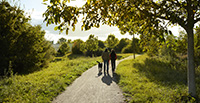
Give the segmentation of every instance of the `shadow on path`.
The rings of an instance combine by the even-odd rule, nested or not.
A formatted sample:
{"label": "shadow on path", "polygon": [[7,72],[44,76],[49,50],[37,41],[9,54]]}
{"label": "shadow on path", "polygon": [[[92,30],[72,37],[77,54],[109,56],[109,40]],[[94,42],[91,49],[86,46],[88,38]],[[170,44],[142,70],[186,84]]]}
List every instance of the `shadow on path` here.
{"label": "shadow on path", "polygon": [[103,80],[101,81],[109,86],[114,82],[118,84],[119,82],[119,80],[120,76],[115,73],[112,73],[113,77],[110,76],[112,75],[104,73],[104,75],[101,80]]}
{"label": "shadow on path", "polygon": [[116,74],[118,73],[113,73],[113,81],[117,84],[118,84],[120,79],[120,75]]}
{"label": "shadow on path", "polygon": [[110,75],[111,74],[108,74],[104,73],[104,75],[101,80],[102,80],[102,82],[108,85],[111,85],[112,81],[112,79]]}

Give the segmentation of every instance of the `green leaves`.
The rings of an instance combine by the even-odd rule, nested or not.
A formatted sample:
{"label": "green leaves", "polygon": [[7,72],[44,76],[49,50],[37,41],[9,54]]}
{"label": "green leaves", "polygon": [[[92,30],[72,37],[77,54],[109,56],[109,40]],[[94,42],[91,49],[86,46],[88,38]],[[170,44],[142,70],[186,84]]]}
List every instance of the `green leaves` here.
{"label": "green leaves", "polygon": [[91,1],[92,0],[87,0],[87,4],[89,5]]}
{"label": "green leaves", "polygon": [[[13,72],[16,73],[27,73],[32,72],[32,71],[41,69],[42,66],[46,65],[53,53],[53,50],[48,42],[44,39],[45,31],[41,30],[41,26],[33,26],[28,23],[28,20],[30,20],[30,18],[28,18],[24,15],[24,11],[19,8],[18,7],[9,5],[9,4],[10,3],[2,1],[4,2],[0,2],[0,14],[1,12],[0,19],[0,24],[2,25],[0,28],[0,33],[1,31],[0,38],[0,43],[1,41],[0,50],[0,60],[4,61],[0,64],[1,68],[2,67],[0,70],[0,75],[2,75],[8,69],[9,65],[12,65]],[[6,63],[11,61],[11,64]]]}
{"label": "green leaves", "polygon": [[97,37],[93,37],[95,36],[91,34],[86,42],[86,49],[90,51],[97,51],[98,47],[98,38]]}
{"label": "green leaves", "polygon": [[66,31],[66,36],[68,34],[69,28],[67,28]]}
{"label": "green leaves", "polygon": [[78,22],[79,10],[77,7],[67,6],[65,3],[68,1],[64,0],[62,2],[59,0],[51,0],[49,6],[48,4],[47,9],[43,15],[44,17],[45,15],[45,19],[44,20],[47,24],[47,26],[51,24],[55,24],[60,26],[55,27],[54,30],[60,30],[60,32],[63,32],[63,30],[66,30],[66,34],[68,34],[69,27],[71,26],[73,31],[75,30],[75,24]]}
{"label": "green leaves", "polygon": [[55,32],[58,28],[58,26],[54,27],[54,28]]}
{"label": "green leaves", "polygon": [[58,52],[60,55],[64,55],[68,53],[70,49],[70,48],[67,42],[65,42],[61,44],[59,48]]}
{"label": "green leaves", "polygon": [[115,36],[114,34],[110,34],[110,36],[109,34],[106,40],[107,46],[108,47],[114,49],[116,45],[117,45],[119,41]]}

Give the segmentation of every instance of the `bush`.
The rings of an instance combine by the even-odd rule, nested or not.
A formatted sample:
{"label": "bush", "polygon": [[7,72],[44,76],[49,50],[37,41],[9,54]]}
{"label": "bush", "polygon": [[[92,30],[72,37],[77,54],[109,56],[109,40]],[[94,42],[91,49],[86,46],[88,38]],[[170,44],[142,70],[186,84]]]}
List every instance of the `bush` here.
{"label": "bush", "polygon": [[[124,53],[134,53],[132,52],[137,53],[141,53],[142,52],[142,48],[138,45],[140,45],[139,42],[140,44],[140,40],[136,38],[135,38],[131,41],[129,41],[129,44],[127,44],[126,45],[122,50],[121,52]],[[128,40],[126,40],[126,44],[127,43],[128,43]],[[121,48],[123,47],[122,45]],[[125,44],[124,43],[124,45],[125,45]]]}
{"label": "bush", "polygon": [[81,50],[81,46],[84,42],[82,40],[78,39],[76,40],[75,40],[73,45],[72,48],[72,54],[83,54],[83,52]]}
{"label": "bush", "polygon": [[70,49],[70,48],[67,42],[63,43],[62,43],[59,48],[58,53],[60,55],[64,55],[68,53]]}
{"label": "bush", "polygon": [[104,50],[103,48],[99,48],[97,49],[99,50],[95,51],[95,56],[101,56]]}
{"label": "bush", "polygon": [[0,75],[4,75],[10,70],[8,69],[13,69],[14,74],[15,73],[28,73],[28,72],[40,69],[42,66],[46,65],[48,60],[50,59],[52,54],[51,55],[53,49],[50,50],[51,46],[44,38],[45,32],[41,30],[41,26],[33,26],[28,23],[28,19],[29,21],[31,19],[24,16],[24,11],[16,7],[16,6],[12,7],[8,2],[3,1],[1,2],[0,3],[0,14],[1,12],[0,19],[0,25],[1,23],[0,30],[0,43],[1,41],[0,50],[0,62],[1,60],[0,67]]}
{"label": "bush", "polygon": [[104,42],[100,40],[98,40],[98,47],[101,48],[105,48]]}
{"label": "bush", "polygon": [[122,53],[133,53],[133,48],[131,44],[128,45],[122,49]]}
{"label": "bush", "polygon": [[15,49],[17,49],[14,55],[15,57],[11,59],[14,73],[18,72],[19,73],[26,73],[31,72],[37,70],[38,70],[42,67],[47,64],[47,63],[51,57],[53,53],[51,50],[53,50],[52,48],[50,51],[51,46],[45,39],[44,37],[45,33],[44,31],[41,31],[41,26],[36,26],[34,27],[30,27],[24,32],[20,36],[17,40],[16,44],[15,45]]}
{"label": "bush", "polygon": [[47,45],[46,50],[47,48],[47,50],[44,57],[45,61],[43,61],[43,65],[41,66],[48,66],[49,63],[52,59],[53,61],[54,56],[55,58],[56,52],[55,48],[53,48],[52,44],[48,41],[46,41]]}
{"label": "bush", "polygon": [[87,50],[85,53],[86,56],[92,57],[92,53],[93,55],[92,51]]}
{"label": "bush", "polygon": [[115,48],[116,53],[117,52],[121,52],[123,48],[127,46],[129,44],[130,40],[128,39],[122,38],[119,42]]}

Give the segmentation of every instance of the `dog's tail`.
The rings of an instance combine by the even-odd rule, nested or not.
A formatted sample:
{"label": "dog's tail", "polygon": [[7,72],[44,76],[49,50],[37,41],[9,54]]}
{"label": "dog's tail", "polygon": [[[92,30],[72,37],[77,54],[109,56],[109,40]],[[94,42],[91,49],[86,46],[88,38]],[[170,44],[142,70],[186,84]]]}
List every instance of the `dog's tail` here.
{"label": "dog's tail", "polygon": [[101,62],[97,61],[95,62],[99,63]]}

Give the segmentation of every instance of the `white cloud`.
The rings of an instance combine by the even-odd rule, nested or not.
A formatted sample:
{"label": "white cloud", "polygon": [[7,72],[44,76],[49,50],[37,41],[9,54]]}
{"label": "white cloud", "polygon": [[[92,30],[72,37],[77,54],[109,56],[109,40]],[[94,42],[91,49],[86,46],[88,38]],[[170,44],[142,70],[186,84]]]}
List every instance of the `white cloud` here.
{"label": "white cloud", "polygon": [[179,36],[179,32],[183,30],[184,29],[179,26],[169,26],[168,29],[171,30],[174,36]]}
{"label": "white cloud", "polygon": [[42,14],[45,12],[39,11],[34,10],[31,16],[32,19],[41,20],[43,20]]}
{"label": "white cloud", "polygon": [[67,6],[73,6],[82,7],[86,2],[86,0],[71,0],[70,3],[66,3],[69,5]]}

